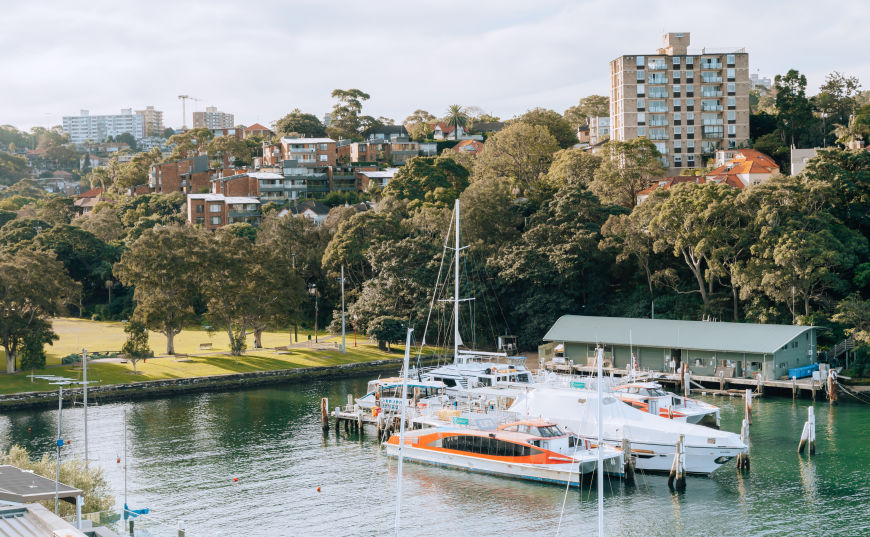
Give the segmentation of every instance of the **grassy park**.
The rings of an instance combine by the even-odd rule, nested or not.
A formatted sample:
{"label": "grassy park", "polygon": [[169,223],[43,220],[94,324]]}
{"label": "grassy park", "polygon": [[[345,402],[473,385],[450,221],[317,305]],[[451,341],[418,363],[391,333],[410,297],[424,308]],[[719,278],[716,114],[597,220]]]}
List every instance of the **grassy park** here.
{"label": "grassy park", "polygon": [[[400,348],[395,348],[393,352],[384,352],[365,338],[357,338],[357,347],[353,347],[353,333],[347,338],[348,352],[343,355],[337,346],[341,338],[320,332],[320,345],[313,344],[313,331],[299,329],[299,344],[294,345],[289,331],[265,332],[262,338],[264,349],[253,349],[253,336],[248,336],[246,353],[236,359],[229,354],[229,339],[224,331],[209,331],[193,328],[185,331],[175,337],[175,349],[179,356],[164,356],[166,340],[161,334],[149,332],[149,344],[157,357],[136,363],[137,374],[133,374],[133,366],[117,358],[89,360],[88,371],[89,380],[96,380],[102,385],[175,378],[198,377],[257,371],[343,364],[401,357]],[[84,348],[91,352],[119,351],[125,339],[122,322],[100,322],[68,318],[58,318],[53,321],[53,326],[60,339],[47,349],[47,368],[34,372],[81,379],[80,363],[69,367],[61,365],[62,357],[72,353],[79,353]],[[10,375],[0,374],[0,394],[56,389],[47,382],[28,378],[30,371]],[[200,344],[211,343],[212,349],[200,351]],[[287,350],[275,351],[274,348],[291,345]],[[0,349],[0,355],[5,361],[5,354]],[[307,342],[311,333],[312,343]]]}

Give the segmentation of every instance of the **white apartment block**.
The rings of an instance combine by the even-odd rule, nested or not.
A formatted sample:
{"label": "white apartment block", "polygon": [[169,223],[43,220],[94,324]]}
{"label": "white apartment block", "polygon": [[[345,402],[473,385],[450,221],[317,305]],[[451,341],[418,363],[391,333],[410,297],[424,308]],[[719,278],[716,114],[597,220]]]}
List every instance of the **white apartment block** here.
{"label": "white apartment block", "polygon": [[587,121],[589,128],[589,145],[594,146],[607,141],[610,137],[610,117],[590,117]]}
{"label": "white apartment block", "polygon": [[744,147],[749,139],[749,80],[748,55],[744,49],[689,51],[690,33],[665,33],[662,48],[652,55],[625,55],[610,61],[610,135],[613,140],[627,141],[639,137],[648,137],[661,153],[668,175],[678,175],[681,168],[703,167],[705,158],[712,157],[717,150]]}
{"label": "white apartment block", "polygon": [[139,114],[133,114],[131,109],[122,109],[119,115],[90,115],[88,110],[81,110],[79,116],[64,116],[62,122],[64,133],[69,135],[71,143],[82,144],[87,141],[102,142],[108,137],[126,133],[133,135],[136,140],[144,138],[144,116]]}
{"label": "white apartment block", "polygon": [[212,106],[206,108],[206,112],[193,112],[193,128],[226,129],[234,127],[234,115],[218,111],[216,107]]}

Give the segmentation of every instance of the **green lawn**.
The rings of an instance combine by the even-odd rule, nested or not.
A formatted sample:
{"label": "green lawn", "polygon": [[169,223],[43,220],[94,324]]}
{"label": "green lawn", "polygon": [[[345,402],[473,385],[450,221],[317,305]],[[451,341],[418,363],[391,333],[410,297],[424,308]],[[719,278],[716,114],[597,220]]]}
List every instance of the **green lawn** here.
{"label": "green lawn", "polygon": [[[228,351],[228,339],[225,333],[217,332],[210,335],[202,330],[188,330],[176,337],[176,352],[200,354],[199,343],[212,343],[214,355],[186,357],[182,361],[168,356],[153,358],[136,364],[137,374],[133,374],[132,364],[97,360],[89,363],[88,372],[89,380],[96,380],[102,385],[164,379],[219,375],[264,370],[273,370],[300,367],[324,366],[402,357],[401,347],[395,347],[392,353],[383,352],[363,338],[358,338],[358,347],[353,348],[353,337],[348,338],[348,353],[343,355],[337,348],[321,350],[302,346],[279,352],[271,350],[251,350],[237,359],[221,353]],[[84,347],[91,351],[119,350],[125,338],[122,323],[89,321],[74,319],[55,319],[54,327],[60,338],[50,349],[49,365],[60,363],[60,357],[79,351]],[[0,394],[56,389],[44,381],[30,379],[28,371],[10,375],[0,374]],[[49,367],[34,373],[56,375],[80,379],[82,374],[78,365]],[[263,335],[263,346],[282,346],[291,342],[288,332],[270,332]],[[165,350],[165,337],[151,333],[150,346],[159,355]],[[341,341],[339,336],[321,344],[327,347]],[[300,340],[306,341],[308,332],[299,331]],[[248,348],[253,349],[253,338],[248,341]]]}

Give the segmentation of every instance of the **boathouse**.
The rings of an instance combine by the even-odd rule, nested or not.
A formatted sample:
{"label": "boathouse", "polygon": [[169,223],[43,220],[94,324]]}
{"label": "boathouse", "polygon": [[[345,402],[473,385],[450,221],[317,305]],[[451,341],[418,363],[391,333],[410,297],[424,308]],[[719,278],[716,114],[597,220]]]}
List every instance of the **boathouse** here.
{"label": "boathouse", "polygon": [[628,365],[632,352],[640,369],[671,372],[680,368],[681,364],[687,363],[691,372],[698,375],[719,375],[723,370],[726,377],[755,378],[759,371],[763,380],[772,380],[787,377],[788,369],[816,363],[816,327],[762,324],[565,315],[559,318],[543,338],[546,343],[539,348],[541,358],[560,357],[580,365],[594,365],[594,350],[599,344],[605,349],[605,366],[624,368]]}

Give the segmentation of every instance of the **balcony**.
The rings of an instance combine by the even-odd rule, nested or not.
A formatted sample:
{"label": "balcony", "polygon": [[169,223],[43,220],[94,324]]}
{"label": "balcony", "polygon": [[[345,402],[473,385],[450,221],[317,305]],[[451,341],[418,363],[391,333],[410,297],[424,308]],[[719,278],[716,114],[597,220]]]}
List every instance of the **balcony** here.
{"label": "balcony", "polygon": [[235,218],[259,217],[261,212],[258,210],[242,210],[238,211],[234,210],[230,210],[232,211],[228,211],[228,218]]}
{"label": "balcony", "polygon": [[709,118],[703,119],[703,125],[721,125],[723,124],[723,120],[720,116],[719,118]]}
{"label": "balcony", "polygon": [[712,112],[719,111],[723,111],[723,106],[718,104],[716,105],[712,105],[702,104],[702,111],[708,111]]}
{"label": "balcony", "polygon": [[717,88],[708,88],[706,87],[702,89],[702,97],[720,97],[723,95],[721,89]]}
{"label": "balcony", "polygon": [[721,76],[702,74],[701,79],[703,83],[711,83],[721,84],[723,80]]}
{"label": "balcony", "polygon": [[724,136],[724,132],[720,130],[721,131],[706,131],[703,133],[702,138],[706,140],[709,139],[722,139]]}
{"label": "balcony", "polygon": [[700,66],[701,66],[701,69],[720,69],[723,67],[722,63],[720,59],[702,59]]}

